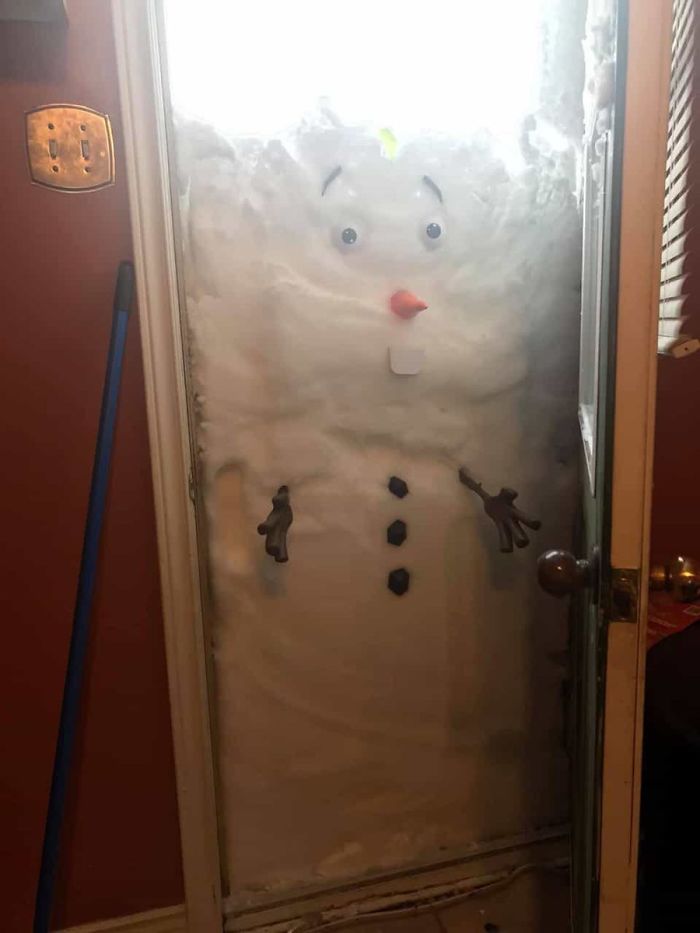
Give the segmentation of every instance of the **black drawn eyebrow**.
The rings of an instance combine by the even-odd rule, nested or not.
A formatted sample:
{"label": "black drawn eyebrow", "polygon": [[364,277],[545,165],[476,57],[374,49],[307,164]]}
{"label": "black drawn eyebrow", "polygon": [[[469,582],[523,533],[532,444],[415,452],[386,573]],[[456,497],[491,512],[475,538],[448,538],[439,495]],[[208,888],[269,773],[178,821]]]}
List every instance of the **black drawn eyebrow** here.
{"label": "black drawn eyebrow", "polygon": [[342,171],[342,166],[339,165],[331,171],[331,172],[325,180],[322,189],[321,194],[322,198],[326,193],[327,190],[334,180],[336,180]]}
{"label": "black drawn eyebrow", "polygon": [[442,205],[443,202],[443,195],[438,185],[428,176],[424,175],[422,178],[423,182],[436,196]]}
{"label": "black drawn eyebrow", "polygon": [[[325,180],[322,187],[321,196],[325,196],[329,187],[339,176],[342,172],[342,166],[338,165],[332,170]],[[432,191],[441,203],[443,203],[443,194],[439,187],[427,174],[422,177],[423,183]]]}

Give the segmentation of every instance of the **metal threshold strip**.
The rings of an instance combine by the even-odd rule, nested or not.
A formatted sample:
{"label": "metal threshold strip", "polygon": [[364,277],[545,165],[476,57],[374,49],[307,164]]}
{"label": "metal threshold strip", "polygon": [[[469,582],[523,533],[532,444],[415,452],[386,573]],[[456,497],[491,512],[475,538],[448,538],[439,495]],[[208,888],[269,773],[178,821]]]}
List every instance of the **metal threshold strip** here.
{"label": "metal threshold strip", "polygon": [[234,896],[227,898],[225,903],[226,931],[274,930],[276,925],[312,916],[335,920],[372,913],[399,905],[418,905],[427,899],[446,897],[457,891],[464,891],[495,881],[522,866],[565,864],[568,857],[569,825],[562,825],[525,834],[503,838],[472,846],[443,860],[407,866],[401,869],[343,882],[310,886],[287,896],[271,893],[244,902]]}

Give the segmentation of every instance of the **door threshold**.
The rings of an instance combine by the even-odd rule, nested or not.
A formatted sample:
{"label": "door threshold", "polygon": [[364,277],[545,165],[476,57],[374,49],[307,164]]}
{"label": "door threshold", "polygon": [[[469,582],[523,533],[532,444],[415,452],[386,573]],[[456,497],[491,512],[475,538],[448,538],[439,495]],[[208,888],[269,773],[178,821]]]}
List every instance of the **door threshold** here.
{"label": "door threshold", "polygon": [[419,910],[422,906],[507,880],[512,876],[528,869],[566,867],[569,855],[569,826],[559,826],[548,829],[480,844],[438,862],[412,866],[362,879],[306,888],[302,891],[282,897],[270,894],[242,904],[240,898],[228,897],[225,902],[225,930],[229,933],[252,931],[259,933],[284,933],[298,927],[299,931],[398,909]]}

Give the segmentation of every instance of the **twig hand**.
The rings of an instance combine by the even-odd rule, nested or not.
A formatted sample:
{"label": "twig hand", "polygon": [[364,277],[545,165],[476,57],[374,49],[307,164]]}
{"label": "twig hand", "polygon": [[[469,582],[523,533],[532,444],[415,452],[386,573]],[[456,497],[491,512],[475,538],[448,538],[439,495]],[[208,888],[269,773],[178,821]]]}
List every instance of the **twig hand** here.
{"label": "twig hand", "polygon": [[483,489],[482,485],[475,480],[465,467],[461,467],[458,474],[460,482],[481,498],[484,504],[484,509],[489,518],[494,522],[499,536],[499,548],[502,553],[512,553],[514,543],[517,548],[524,548],[530,543],[530,539],[523,526],[533,530],[539,530],[541,522],[528,516],[518,509],[514,503],[518,495],[516,491],[510,488],[502,488],[496,496],[490,496]]}
{"label": "twig hand", "polygon": [[288,562],[287,539],[287,532],[293,521],[293,514],[290,503],[289,490],[287,486],[281,486],[272,500],[273,508],[264,522],[257,526],[258,534],[266,536],[265,551],[278,563]]}

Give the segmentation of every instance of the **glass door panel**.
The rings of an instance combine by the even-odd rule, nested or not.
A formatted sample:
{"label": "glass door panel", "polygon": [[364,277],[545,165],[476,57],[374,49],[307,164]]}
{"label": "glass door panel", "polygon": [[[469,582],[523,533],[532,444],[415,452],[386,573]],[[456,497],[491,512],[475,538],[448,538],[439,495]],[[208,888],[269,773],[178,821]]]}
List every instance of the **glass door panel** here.
{"label": "glass door panel", "polygon": [[211,595],[208,609],[221,807],[228,887],[238,905],[452,859],[508,839],[523,848],[545,828],[557,832],[569,819],[561,695],[566,672],[566,609],[537,590],[535,562],[540,550],[570,545],[577,490],[576,401],[582,239],[575,181],[581,126],[583,4],[517,0],[465,5],[443,0],[427,5],[359,2],[341,9],[317,2],[237,4],[164,0],[186,347],[202,548]]}

